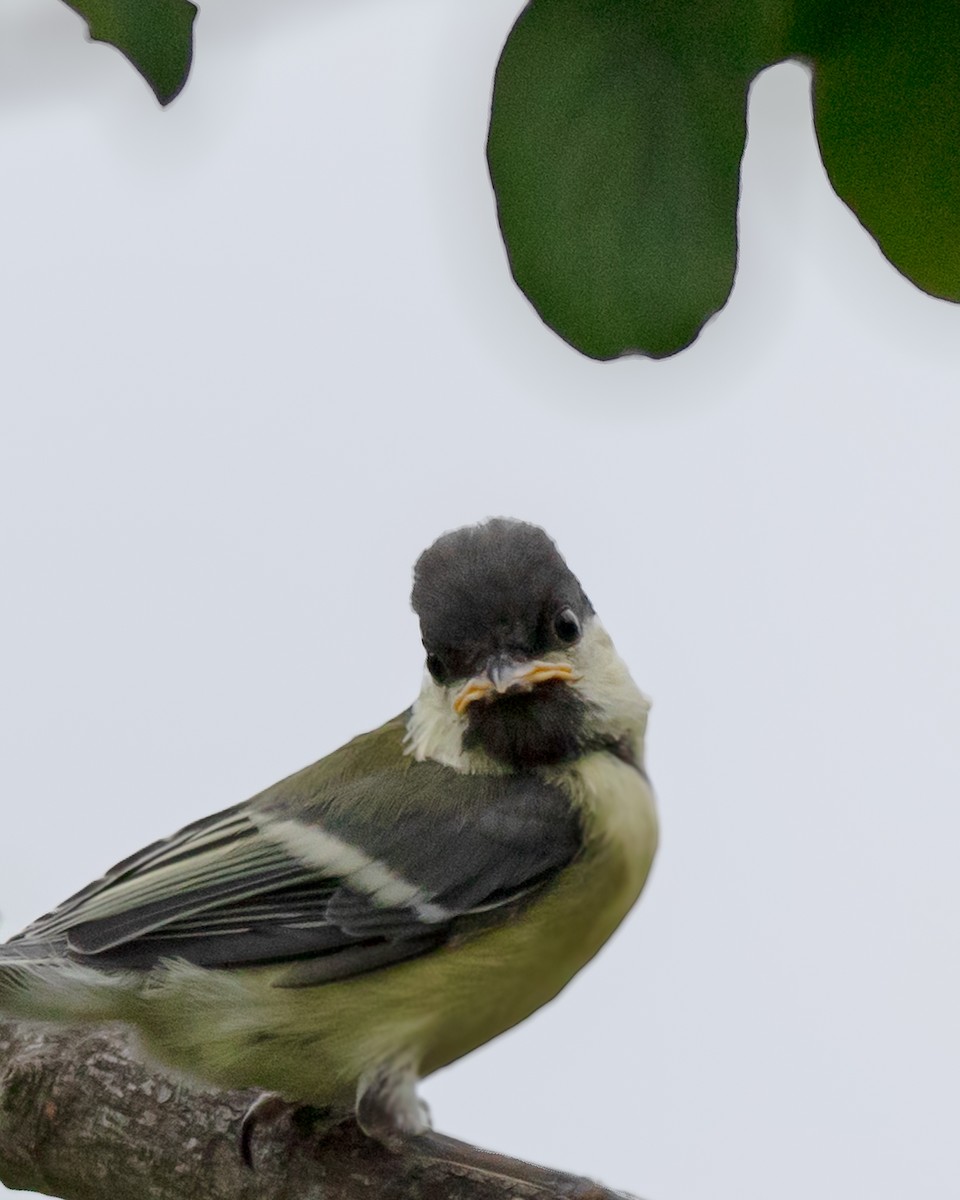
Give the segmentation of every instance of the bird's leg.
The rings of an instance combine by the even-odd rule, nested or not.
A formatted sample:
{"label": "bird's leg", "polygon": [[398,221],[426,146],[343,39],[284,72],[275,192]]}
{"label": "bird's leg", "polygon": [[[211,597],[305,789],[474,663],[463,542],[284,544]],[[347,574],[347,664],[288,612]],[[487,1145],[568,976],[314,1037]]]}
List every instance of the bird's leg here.
{"label": "bird's leg", "polygon": [[508,1183],[524,1183],[551,1197],[574,1200],[600,1200],[610,1194],[591,1181],[493,1153],[436,1132],[430,1127],[429,1112],[415,1092],[416,1075],[405,1071],[382,1071],[361,1082],[356,1111],[357,1121],[362,1131],[392,1152],[420,1160],[424,1165],[451,1166],[470,1174],[493,1178]]}

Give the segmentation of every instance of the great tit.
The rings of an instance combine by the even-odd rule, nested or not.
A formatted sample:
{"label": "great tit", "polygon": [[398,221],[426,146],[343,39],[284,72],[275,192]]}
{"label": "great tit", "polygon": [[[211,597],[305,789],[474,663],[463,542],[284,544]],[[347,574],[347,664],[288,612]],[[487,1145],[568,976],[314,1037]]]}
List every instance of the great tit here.
{"label": "great tit", "polygon": [[521,1021],[556,996],[607,940],[639,897],[658,843],[654,802],[644,767],[644,735],[649,703],[634,683],[579,583],[546,533],[527,522],[495,519],[441,536],[415,563],[412,605],[419,618],[427,662],[419,695],[407,711],[243,803],[203,819],[133,855],[0,947],[0,1010],[11,1016],[63,1022],[123,1021],[136,1028],[148,1054],[210,1085],[258,1089],[344,1117],[354,1111],[363,1130],[385,1142],[426,1136],[428,1116],[416,1093],[417,1082]]}

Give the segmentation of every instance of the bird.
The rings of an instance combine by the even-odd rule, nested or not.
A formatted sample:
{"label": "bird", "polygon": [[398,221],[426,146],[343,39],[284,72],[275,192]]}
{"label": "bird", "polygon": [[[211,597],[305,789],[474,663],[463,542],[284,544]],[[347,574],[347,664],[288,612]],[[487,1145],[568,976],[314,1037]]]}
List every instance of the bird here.
{"label": "bird", "polygon": [[[643,756],[649,701],[637,687],[586,594],[550,537],[537,525],[509,518],[494,518],[441,535],[415,563],[411,604],[419,620],[425,663],[420,690],[409,709],[238,805],[198,821],[131,856],[0,946],[0,1014],[52,1022],[124,1022],[135,1029],[145,1055],[207,1085],[261,1093],[244,1124],[244,1158],[259,1116],[276,1104],[309,1105],[343,1120],[353,1115],[364,1132],[391,1148],[428,1143],[431,1117],[416,1091],[419,1081],[514,1026],[553,999],[611,936],[641,894],[655,855],[659,823]],[[385,652],[367,633],[369,677]]]}

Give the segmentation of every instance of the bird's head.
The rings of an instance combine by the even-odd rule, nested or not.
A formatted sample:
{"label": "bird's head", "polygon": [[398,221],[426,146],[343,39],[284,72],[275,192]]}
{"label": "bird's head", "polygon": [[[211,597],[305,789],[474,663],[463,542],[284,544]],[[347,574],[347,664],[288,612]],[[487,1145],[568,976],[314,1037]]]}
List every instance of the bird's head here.
{"label": "bird's head", "polygon": [[579,583],[544,530],[516,520],[496,519],[443,535],[422,554],[415,567],[412,603],[418,616],[427,657],[424,682],[410,721],[410,747],[417,758],[432,758],[463,769],[528,769],[568,762],[601,745],[617,746],[639,759],[648,704],[631,679]]}

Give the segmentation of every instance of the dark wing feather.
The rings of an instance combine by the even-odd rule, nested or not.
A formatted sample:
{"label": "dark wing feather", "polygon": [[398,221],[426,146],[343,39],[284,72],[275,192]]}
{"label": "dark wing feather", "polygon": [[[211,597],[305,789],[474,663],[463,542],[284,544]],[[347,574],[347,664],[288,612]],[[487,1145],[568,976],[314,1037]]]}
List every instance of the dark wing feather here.
{"label": "dark wing feather", "polygon": [[242,812],[242,805],[234,807],[192,823],[170,837],[156,841],[117,864],[96,880],[33,922],[11,940],[38,940],[55,936],[75,923],[77,914],[83,913],[83,920],[95,915],[98,898],[108,892],[110,908],[114,907],[122,884],[135,877],[142,886],[165,868],[256,834],[256,829]]}
{"label": "dark wing feather", "polygon": [[[173,957],[207,968],[292,962],[291,985],[313,984],[370,970],[422,953],[442,943],[473,913],[488,913],[494,922],[550,879],[578,853],[582,839],[579,821],[566,793],[530,775],[467,776],[433,763],[415,763],[403,758],[395,724],[371,735],[379,770],[344,769],[340,757],[356,750],[357,742],[242,805],[195,824],[131,857],[18,935],[32,944],[66,940],[70,957],[108,968],[146,969]],[[381,744],[389,733],[388,755]]]}

